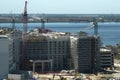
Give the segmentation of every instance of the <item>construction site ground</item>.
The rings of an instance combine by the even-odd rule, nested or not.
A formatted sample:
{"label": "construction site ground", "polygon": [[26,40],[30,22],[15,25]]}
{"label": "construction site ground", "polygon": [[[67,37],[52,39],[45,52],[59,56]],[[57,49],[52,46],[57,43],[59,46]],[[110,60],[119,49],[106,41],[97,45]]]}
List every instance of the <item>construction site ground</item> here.
{"label": "construction site ground", "polygon": [[[79,80],[120,80],[120,68],[119,64],[120,66],[120,61],[118,60],[114,60],[114,65],[117,67],[113,70],[109,70],[109,69],[105,72],[101,72],[96,75],[94,74],[89,74],[77,73],[76,77],[79,78],[81,79]],[[33,77],[37,79],[36,80],[61,80],[61,77],[66,78],[62,80],[75,80],[74,77],[75,79],[75,74],[71,75],[66,73],[57,72],[59,73],[48,73],[44,74],[40,73],[35,73],[34,72]],[[54,79],[53,78],[54,75]]]}
{"label": "construction site ground", "polygon": [[[92,74],[83,74],[83,76],[79,75],[78,74],[77,78],[81,78],[81,80],[120,80],[120,72],[116,72],[116,73],[109,74],[105,73],[98,73],[98,75]],[[74,80],[75,76],[65,75],[56,73],[52,74],[54,73],[42,74],[37,74],[37,73],[33,75],[35,79],[36,77],[37,80],[61,80],[61,77],[65,78],[62,80]],[[54,79],[53,78],[54,75]]]}

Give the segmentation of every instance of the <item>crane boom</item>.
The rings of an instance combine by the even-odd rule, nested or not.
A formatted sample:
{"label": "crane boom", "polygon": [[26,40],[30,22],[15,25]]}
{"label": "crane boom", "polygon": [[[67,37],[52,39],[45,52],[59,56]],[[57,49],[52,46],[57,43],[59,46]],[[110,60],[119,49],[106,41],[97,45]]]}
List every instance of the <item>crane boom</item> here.
{"label": "crane boom", "polygon": [[96,19],[97,18],[93,18],[93,22],[91,26],[88,26],[82,29],[81,31],[89,30],[90,29],[94,28],[94,35],[96,35],[97,37],[98,33],[98,23]]}
{"label": "crane boom", "polygon": [[27,16],[27,1],[25,1],[24,11],[23,15],[26,16]]}

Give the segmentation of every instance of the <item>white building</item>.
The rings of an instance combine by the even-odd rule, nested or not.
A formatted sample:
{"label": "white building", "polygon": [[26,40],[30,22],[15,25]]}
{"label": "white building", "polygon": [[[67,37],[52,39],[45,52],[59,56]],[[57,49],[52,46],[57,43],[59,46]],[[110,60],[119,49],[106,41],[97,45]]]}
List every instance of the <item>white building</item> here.
{"label": "white building", "polygon": [[10,73],[15,70],[16,70],[16,65],[17,65],[19,61],[19,57],[18,56],[20,55],[18,55],[20,51],[19,52],[19,48],[20,42],[19,44],[20,39],[13,37],[12,34],[8,35],[7,34],[5,35],[0,35],[0,80],[6,78],[7,78],[8,73]]}
{"label": "white building", "polygon": [[15,63],[13,61],[13,40],[8,37],[4,35],[0,35],[0,79],[2,79],[6,78],[8,73],[12,71],[14,68],[15,70]]}
{"label": "white building", "polygon": [[16,69],[19,70],[20,60],[20,45],[22,44],[20,44],[22,40],[22,32],[20,31],[13,31],[7,35],[13,40],[13,59],[15,63],[16,61]]}

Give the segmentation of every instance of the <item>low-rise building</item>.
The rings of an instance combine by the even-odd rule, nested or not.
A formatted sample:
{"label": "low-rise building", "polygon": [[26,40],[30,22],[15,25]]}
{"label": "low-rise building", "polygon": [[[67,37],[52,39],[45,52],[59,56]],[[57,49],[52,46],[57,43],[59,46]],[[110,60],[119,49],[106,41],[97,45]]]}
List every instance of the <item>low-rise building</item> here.
{"label": "low-rise building", "polygon": [[100,64],[99,62],[100,66],[100,69],[103,70],[105,68],[113,68],[114,66],[114,53],[111,51],[113,50],[102,48],[100,50]]}

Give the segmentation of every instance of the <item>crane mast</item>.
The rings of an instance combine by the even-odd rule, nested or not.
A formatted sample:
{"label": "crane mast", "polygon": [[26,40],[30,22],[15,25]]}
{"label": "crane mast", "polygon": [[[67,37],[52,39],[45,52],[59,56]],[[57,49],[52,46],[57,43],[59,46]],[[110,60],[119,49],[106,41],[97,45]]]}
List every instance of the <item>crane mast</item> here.
{"label": "crane mast", "polygon": [[24,26],[24,36],[23,36],[25,41],[26,41],[27,35],[27,1],[25,1],[24,13],[23,14]]}
{"label": "crane mast", "polygon": [[15,28],[15,17],[11,12],[11,16],[12,26],[13,31]]}
{"label": "crane mast", "polygon": [[12,18],[12,28],[15,29],[15,20],[16,19]]}
{"label": "crane mast", "polygon": [[27,56],[26,52],[27,44],[27,24],[28,20],[27,11],[27,1],[25,1],[24,11],[22,17],[23,15],[23,43],[22,56],[22,60],[26,65],[23,64],[22,67],[23,69],[27,67],[26,64],[27,66]]}
{"label": "crane mast", "polygon": [[94,18],[93,17],[93,21],[94,29],[94,35],[98,35],[98,24],[96,19]]}
{"label": "crane mast", "polygon": [[46,22],[45,18],[45,14],[43,14],[41,19],[42,29],[45,29],[45,20]]}

